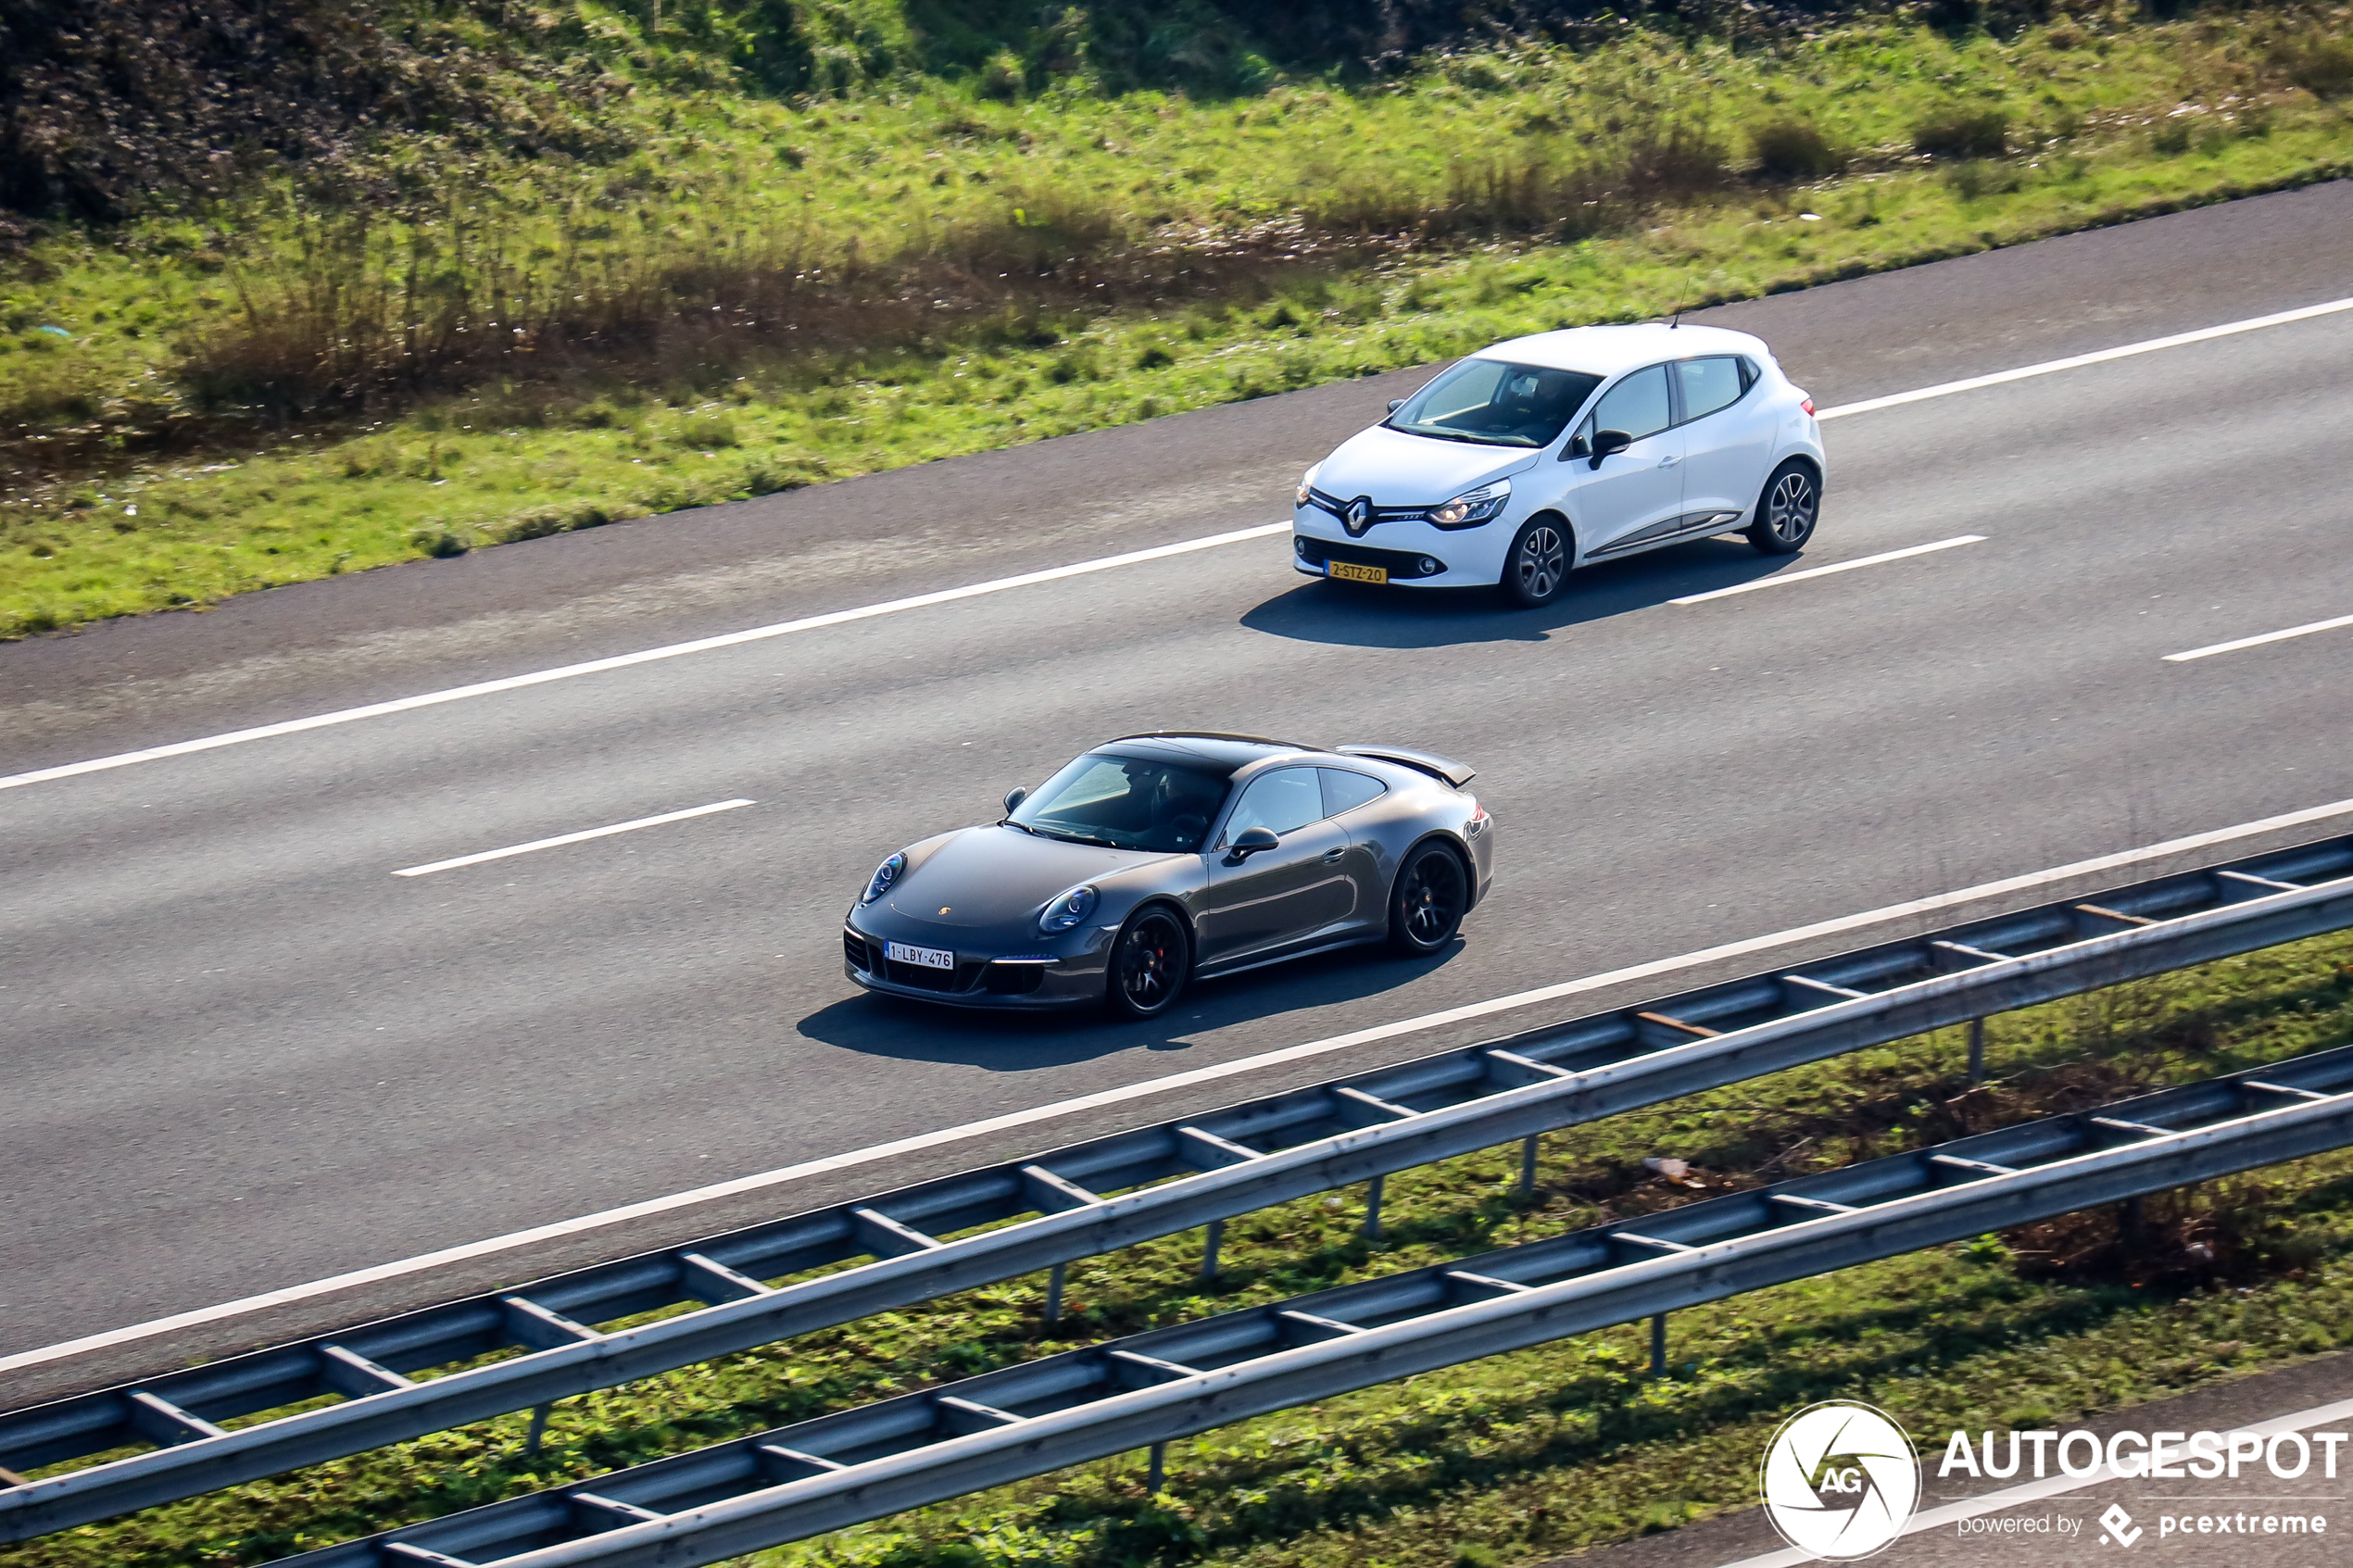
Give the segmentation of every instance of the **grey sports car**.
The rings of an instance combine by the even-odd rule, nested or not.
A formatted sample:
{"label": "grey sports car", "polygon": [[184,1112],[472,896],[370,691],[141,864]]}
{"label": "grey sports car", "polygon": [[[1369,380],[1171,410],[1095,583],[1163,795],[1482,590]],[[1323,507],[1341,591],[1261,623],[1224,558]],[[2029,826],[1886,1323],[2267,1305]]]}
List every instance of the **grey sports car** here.
{"label": "grey sports car", "polygon": [[1396,746],[1345,746],[1326,750],[1239,734],[1156,733],[1119,738],[1079,756],[1035,791],[1012,790],[1002,821],[932,836],[884,859],[847,918],[844,939],[848,977],[872,991],[955,1006],[1017,1009],[1097,1004],[1142,1019],[1167,1011],[1191,978],[1221,975],[1352,944],[1385,941],[1406,954],[1440,949],[1491,884],[1492,820],[1464,786],[1473,771],[1443,758]]}

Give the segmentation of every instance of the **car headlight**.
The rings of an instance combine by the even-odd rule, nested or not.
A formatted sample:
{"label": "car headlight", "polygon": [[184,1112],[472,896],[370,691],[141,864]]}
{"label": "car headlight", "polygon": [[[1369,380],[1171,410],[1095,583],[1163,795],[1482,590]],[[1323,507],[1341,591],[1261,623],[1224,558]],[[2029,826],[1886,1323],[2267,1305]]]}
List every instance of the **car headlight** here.
{"label": "car headlight", "polygon": [[895,853],[884,860],[875,870],[861,900],[861,904],[870,904],[887,894],[905,872],[907,864],[906,854]]}
{"label": "car headlight", "polygon": [[1296,506],[1302,508],[1309,506],[1312,501],[1312,485],[1321,466],[1317,465],[1307,470],[1296,489]]}
{"label": "car headlight", "polygon": [[1465,493],[1431,510],[1428,515],[1429,521],[1442,528],[1473,526],[1491,520],[1503,510],[1511,495],[1510,480],[1504,479]]}
{"label": "car headlight", "polygon": [[1097,906],[1099,895],[1094,886],[1083,884],[1068,890],[1049,903],[1038,918],[1038,928],[1042,934],[1052,935],[1072,930],[1085,921]]}

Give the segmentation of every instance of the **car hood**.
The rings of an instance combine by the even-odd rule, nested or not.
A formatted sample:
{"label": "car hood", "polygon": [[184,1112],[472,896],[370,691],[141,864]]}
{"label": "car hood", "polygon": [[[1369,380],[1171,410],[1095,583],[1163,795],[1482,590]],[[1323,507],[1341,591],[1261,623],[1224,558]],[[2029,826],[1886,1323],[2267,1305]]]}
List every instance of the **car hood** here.
{"label": "car hood", "polygon": [[1316,467],[1314,487],[1344,501],[1368,495],[1378,506],[1437,506],[1468,490],[1532,467],[1542,452],[1525,448],[1491,446],[1409,434],[1378,425],[1351,438]]}
{"label": "car hood", "polygon": [[1155,852],[1113,849],[1038,836],[999,823],[953,833],[925,855],[884,900],[898,914],[937,924],[965,926],[1000,925],[1031,917],[1052,897],[1077,884],[1095,881],[1168,857]]}

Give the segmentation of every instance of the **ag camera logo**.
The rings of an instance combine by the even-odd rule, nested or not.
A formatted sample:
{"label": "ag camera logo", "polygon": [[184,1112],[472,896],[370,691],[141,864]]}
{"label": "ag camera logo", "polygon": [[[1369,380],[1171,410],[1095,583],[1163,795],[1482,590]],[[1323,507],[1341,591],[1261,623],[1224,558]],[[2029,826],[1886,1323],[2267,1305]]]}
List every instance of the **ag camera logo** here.
{"label": "ag camera logo", "polygon": [[1789,1545],[1823,1562],[1853,1562],[1874,1555],[1896,1539],[1919,1501],[1920,1474],[1915,1449],[1902,1427],[1884,1412],[1856,1401],[1824,1401],[1803,1409],[1780,1426],[1768,1447],[1760,1470],[1760,1488],[1768,1518]]}

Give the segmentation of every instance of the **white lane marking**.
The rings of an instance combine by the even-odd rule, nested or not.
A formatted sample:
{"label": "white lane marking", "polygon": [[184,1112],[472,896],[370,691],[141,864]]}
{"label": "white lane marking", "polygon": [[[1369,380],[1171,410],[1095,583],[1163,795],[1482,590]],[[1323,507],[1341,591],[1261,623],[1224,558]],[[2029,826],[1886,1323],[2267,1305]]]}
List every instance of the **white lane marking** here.
{"label": "white lane marking", "polygon": [[[1289,522],[1239,530],[992,581],[661,647],[74,763],[0,778],[2,790],[418,709],[1022,587],[1289,532]],[[2353,309],[2353,299],[2346,299],[1830,408],[1816,416],[1823,420],[1865,412]]]}
{"label": "white lane marking", "polygon": [[0,1358],[0,1374],[699,1204],[1236,1076],[1353,1047],[1814,939],[2352,814],[2353,798],[1933,896],[1466,1005],[803,1162],[360,1270]]}
{"label": "white lane marking", "polygon": [[2353,309],[2353,297],[2144,341],[2084,354],[1844,405],[1818,412],[1818,420],[1845,417],[2019,381],[2312,319]]}
{"label": "white lane marking", "polygon": [[[2088,1474],[2051,1476],[1919,1512],[1906,1524],[1898,1537],[1950,1527],[1970,1518],[2008,1510],[2108,1483],[2143,1479],[2136,1476],[2122,1476],[2104,1462]],[[2353,1400],[2342,1400],[2254,1423],[2224,1434],[2225,1438],[2245,1434],[2266,1441],[2280,1434],[2332,1425],[2353,1418]],[[1785,1548],[1723,1565],[1727,1568],[1797,1568],[1821,1561],[1813,1553]]]}
{"label": "white lane marking", "polygon": [[2353,626],[2353,614],[2309,623],[2283,630],[2163,656],[2163,662],[2183,662],[2338,628]]}
{"label": "white lane marking", "polygon": [[394,871],[391,874],[402,877],[414,877],[634,831],[754,805],[751,799],[737,798],[663,814]]}
{"label": "white lane marking", "polygon": [[1983,541],[1986,536],[1969,534],[1894,550],[1813,569],[1761,578],[1737,585],[1671,599],[1670,604],[1687,606],[1775,586],[1829,575]]}
{"label": "white lane marking", "polygon": [[0,778],[2,790],[420,709],[934,606],[1176,556],[1290,531],[1290,521],[1237,530],[1076,563],[710,637],[261,726]]}

